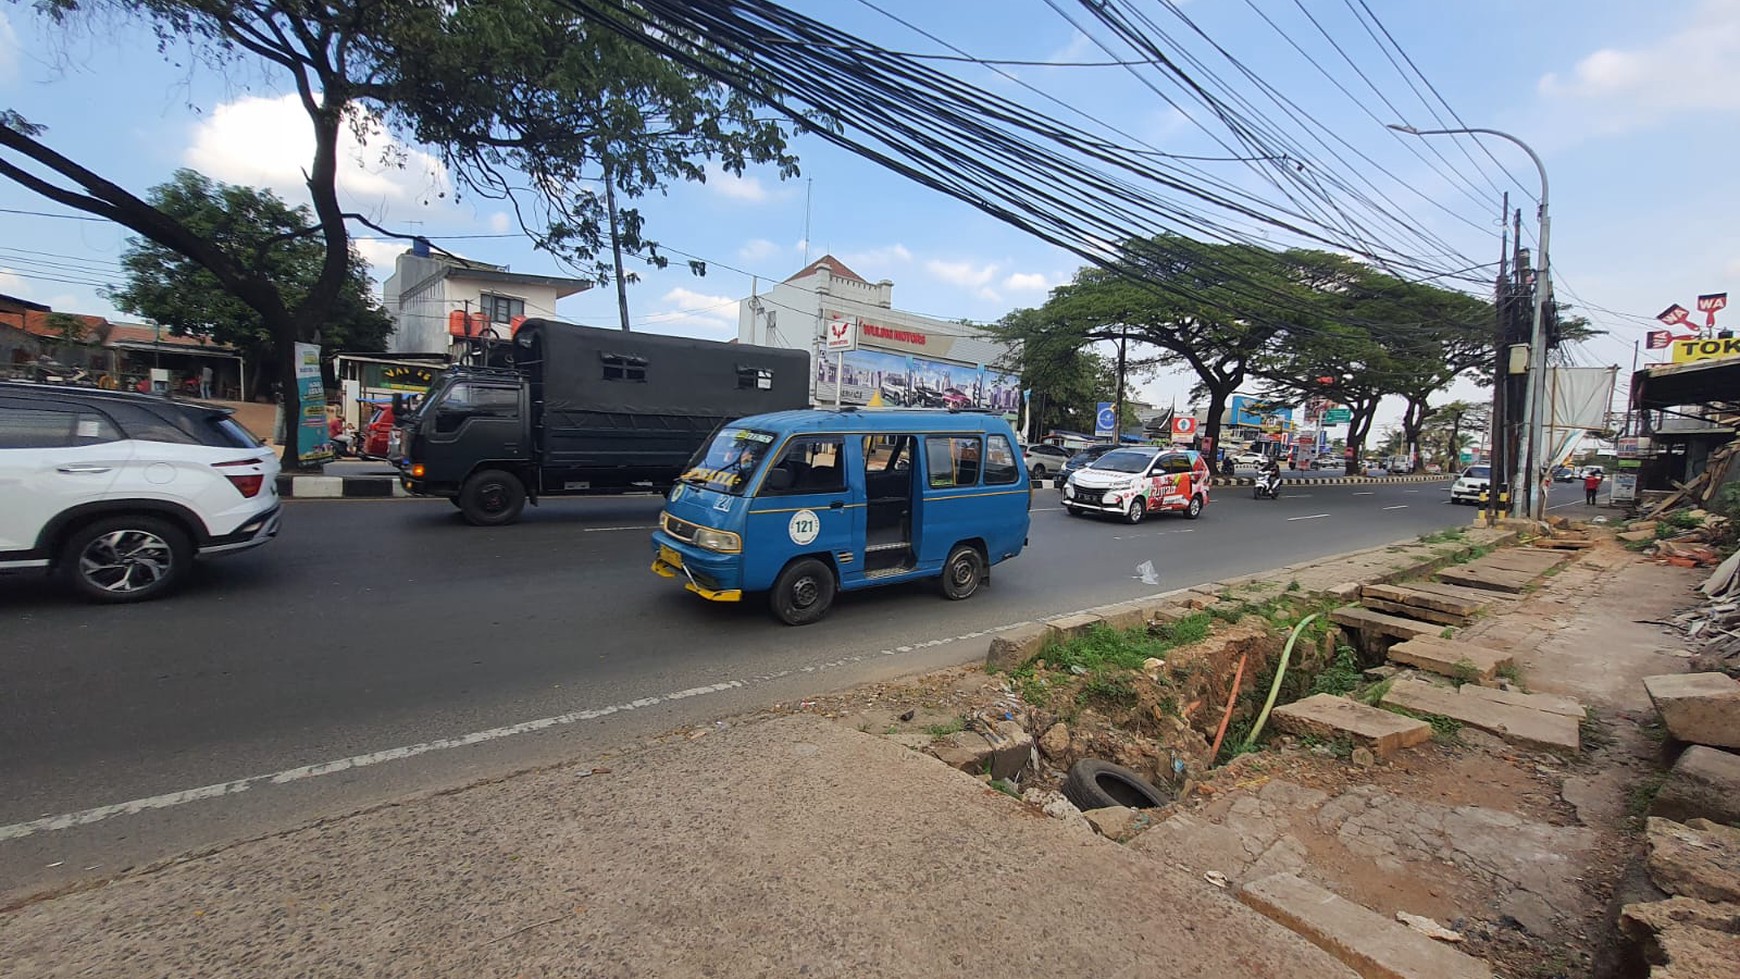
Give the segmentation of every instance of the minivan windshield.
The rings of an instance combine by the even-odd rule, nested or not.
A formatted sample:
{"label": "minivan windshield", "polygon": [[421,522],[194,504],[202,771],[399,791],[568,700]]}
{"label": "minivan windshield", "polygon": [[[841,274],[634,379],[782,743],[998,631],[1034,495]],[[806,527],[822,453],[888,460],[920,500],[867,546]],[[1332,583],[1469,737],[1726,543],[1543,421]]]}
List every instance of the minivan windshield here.
{"label": "minivan windshield", "polygon": [[1090,464],[1088,468],[1098,470],[1106,470],[1125,473],[1136,473],[1145,472],[1154,458],[1154,453],[1150,451],[1126,449],[1108,452]]}
{"label": "minivan windshield", "polygon": [[733,495],[742,495],[756,469],[768,453],[775,439],[772,433],[747,429],[727,428],[720,431],[707,446],[692,459],[689,467],[679,478],[679,482]]}
{"label": "minivan windshield", "polygon": [[1490,467],[1486,466],[1474,466],[1467,469],[1463,474],[1463,478],[1490,478]]}

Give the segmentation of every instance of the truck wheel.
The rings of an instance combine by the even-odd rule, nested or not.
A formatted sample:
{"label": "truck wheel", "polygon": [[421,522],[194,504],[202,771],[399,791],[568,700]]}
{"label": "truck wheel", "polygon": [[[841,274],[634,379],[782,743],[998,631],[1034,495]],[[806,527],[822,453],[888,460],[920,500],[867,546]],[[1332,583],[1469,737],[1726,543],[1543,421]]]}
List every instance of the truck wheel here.
{"label": "truck wheel", "polygon": [[951,552],[943,567],[940,583],[943,595],[950,600],[961,600],[971,597],[985,580],[985,560],[975,547],[967,544],[958,544]]}
{"label": "truck wheel", "polygon": [[810,624],[821,619],[830,608],[836,588],[832,569],[820,561],[810,557],[795,561],[786,567],[775,582],[770,595],[770,605],[775,616],[787,625],[797,626]]}
{"label": "truck wheel", "polygon": [[457,504],[466,520],[476,526],[500,526],[515,522],[522,512],[526,498],[524,486],[513,474],[499,470],[484,470],[474,474],[466,480],[457,499]]}

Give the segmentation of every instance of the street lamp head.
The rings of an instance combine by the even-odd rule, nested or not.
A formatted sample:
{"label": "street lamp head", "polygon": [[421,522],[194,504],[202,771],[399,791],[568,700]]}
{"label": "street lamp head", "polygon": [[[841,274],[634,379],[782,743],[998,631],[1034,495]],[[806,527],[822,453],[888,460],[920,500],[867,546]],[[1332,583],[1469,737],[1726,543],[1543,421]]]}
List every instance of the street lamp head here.
{"label": "street lamp head", "polygon": [[1415,126],[1404,124],[1387,124],[1387,128],[1397,131],[1413,135],[1420,135],[1419,130]]}

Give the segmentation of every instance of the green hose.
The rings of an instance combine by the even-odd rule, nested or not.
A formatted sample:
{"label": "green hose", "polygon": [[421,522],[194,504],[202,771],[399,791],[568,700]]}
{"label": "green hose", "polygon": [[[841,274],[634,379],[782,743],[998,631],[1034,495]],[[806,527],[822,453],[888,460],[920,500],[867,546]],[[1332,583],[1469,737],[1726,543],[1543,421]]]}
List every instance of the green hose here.
{"label": "green hose", "polygon": [[1321,613],[1312,613],[1304,618],[1293,628],[1285,645],[1265,704],[1243,745],[1243,749],[1249,749],[1256,741],[1264,727],[1277,698],[1288,667],[1291,652],[1300,633],[1313,620]]}

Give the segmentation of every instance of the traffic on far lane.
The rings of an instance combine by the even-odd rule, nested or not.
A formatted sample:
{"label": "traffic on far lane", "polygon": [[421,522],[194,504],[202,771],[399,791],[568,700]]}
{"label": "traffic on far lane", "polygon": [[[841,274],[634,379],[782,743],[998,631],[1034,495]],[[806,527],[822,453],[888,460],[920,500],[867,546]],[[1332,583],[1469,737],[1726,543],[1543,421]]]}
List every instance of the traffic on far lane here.
{"label": "traffic on far lane", "polygon": [[1147,447],[1130,447],[1107,452],[1069,477],[1062,490],[1064,507],[1075,517],[1093,514],[1119,516],[1128,524],[1137,524],[1149,513],[1179,512],[1191,520],[1197,518],[1208,503],[1211,474],[1206,460],[1196,450]]}

